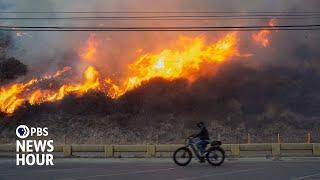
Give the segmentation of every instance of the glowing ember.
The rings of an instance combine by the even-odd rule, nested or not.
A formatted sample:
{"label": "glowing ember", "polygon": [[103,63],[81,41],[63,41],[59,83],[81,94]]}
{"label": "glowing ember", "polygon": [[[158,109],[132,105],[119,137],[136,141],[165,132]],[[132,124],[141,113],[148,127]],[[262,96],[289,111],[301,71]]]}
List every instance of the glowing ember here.
{"label": "glowing ember", "polygon": [[21,32],[16,32],[16,36],[21,37],[23,36]]}
{"label": "glowing ember", "polygon": [[[267,47],[270,43],[269,36],[270,38],[271,31],[269,30],[262,30],[252,35],[252,38],[259,44],[264,47]],[[276,25],[277,24],[275,19],[271,19],[268,24],[272,27]]]}
{"label": "glowing ember", "polygon": [[31,37],[31,35],[25,32],[16,32],[16,36],[19,37],[25,37],[28,36],[26,37]]}

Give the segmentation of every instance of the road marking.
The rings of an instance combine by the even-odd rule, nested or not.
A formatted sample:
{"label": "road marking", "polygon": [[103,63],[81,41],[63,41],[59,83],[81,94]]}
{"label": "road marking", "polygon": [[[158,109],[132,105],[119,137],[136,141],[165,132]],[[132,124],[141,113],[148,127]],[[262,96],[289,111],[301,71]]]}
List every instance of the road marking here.
{"label": "road marking", "polygon": [[230,172],[220,173],[209,174],[201,176],[197,176],[184,178],[179,178],[176,180],[182,180],[193,179],[197,179],[209,177],[213,176],[222,175],[228,175],[240,173],[255,171],[263,169],[264,168],[257,168],[253,169],[247,169],[235,171]]}
{"label": "road marking", "polygon": [[320,173],[315,173],[317,174],[306,175],[308,176],[303,176],[291,179],[292,180],[299,180],[304,179],[315,176],[320,175]]}
{"label": "road marking", "polygon": [[[70,168],[54,169],[43,169],[37,168],[39,169],[33,169],[31,170],[36,170],[36,173],[46,173],[60,171],[74,170],[77,169],[88,169],[86,168]],[[25,173],[29,174],[31,172],[29,171],[22,171],[24,172],[19,172],[19,174],[15,173],[17,172],[4,173],[0,172],[0,175],[4,175],[8,176],[15,175],[21,175],[21,173]],[[14,169],[17,170],[19,170],[19,168]],[[26,168],[25,168],[26,170],[28,169]]]}
{"label": "road marking", "polygon": [[155,169],[151,170],[139,171],[123,173],[107,174],[96,175],[90,176],[73,177],[68,178],[56,179],[57,180],[67,180],[80,179],[84,179],[100,177],[104,177],[117,176],[122,175],[137,174],[150,173],[164,171],[169,171],[175,169],[173,168],[167,168],[165,169]]}

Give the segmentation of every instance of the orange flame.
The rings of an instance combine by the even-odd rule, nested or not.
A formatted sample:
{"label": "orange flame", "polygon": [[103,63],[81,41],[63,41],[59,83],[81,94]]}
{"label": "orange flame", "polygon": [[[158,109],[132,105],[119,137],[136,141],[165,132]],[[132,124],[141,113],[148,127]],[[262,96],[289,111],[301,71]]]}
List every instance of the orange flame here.
{"label": "orange flame", "polygon": [[94,67],[90,66],[85,70],[84,74],[85,82],[77,84],[65,85],[61,86],[57,92],[52,91],[48,90],[35,90],[33,93],[28,87],[45,80],[58,77],[59,76],[70,69],[70,67],[67,67],[51,76],[46,76],[40,80],[34,79],[24,84],[22,83],[14,84],[6,88],[1,87],[0,92],[0,103],[1,111],[7,114],[11,114],[26,101],[32,105],[50,101],[54,101],[61,100],[65,95],[70,94],[82,95],[88,91],[92,89],[96,89],[100,86],[99,79],[99,74]]}
{"label": "orange flame", "polygon": [[181,37],[177,44],[177,49],[165,49],[159,53],[151,54],[145,54],[141,56],[133,63],[128,66],[132,74],[119,84],[121,85],[115,85],[109,77],[105,81],[109,88],[108,94],[112,97],[116,98],[122,95],[126,92],[140,85],[143,81],[147,81],[156,77],[161,77],[170,80],[178,78],[184,78],[193,81],[195,73],[200,70],[200,66],[204,63],[220,63],[234,56],[240,55],[237,48],[237,40],[236,33],[229,33],[220,40],[212,44],[206,45],[203,38],[193,38]]}
{"label": "orange flame", "polygon": [[67,66],[65,67],[61,70],[59,70],[53,75],[45,75],[42,79],[41,77],[40,81],[45,80],[56,78],[71,70],[71,67]]}
{"label": "orange flame", "polygon": [[100,84],[99,79],[99,74],[95,68],[91,66],[90,66],[85,70],[84,75],[85,81],[82,83],[77,84],[65,85],[61,86],[57,92],[53,92],[43,91],[38,90],[33,93],[29,99],[29,103],[32,104],[40,104],[44,102],[50,102],[59,100],[63,99],[66,95],[70,94],[74,94],[79,96],[82,95],[90,90],[97,89],[99,89]]}
{"label": "orange flame", "polygon": [[26,90],[26,88],[36,83],[38,81],[34,79],[33,79],[28,82],[24,84],[23,83],[15,84],[7,88],[5,88],[1,87],[0,92],[0,106],[1,112],[3,112],[9,114],[13,113],[16,109],[24,103],[25,99],[18,96]]}
{"label": "orange flame", "polygon": [[[268,47],[270,43],[269,37],[270,39],[271,31],[269,30],[262,30],[252,35],[252,37],[254,40],[255,41],[259,44],[264,47]],[[270,27],[276,26],[277,22],[276,23],[276,19],[271,19],[268,24],[269,24]]]}
{"label": "orange flame", "polygon": [[[175,43],[175,48],[169,49],[165,49],[159,52],[142,54],[132,63],[128,65],[129,74],[121,78],[117,77],[116,79],[109,77],[100,78],[99,72],[92,66],[87,67],[83,74],[85,79],[79,83],[66,83],[57,89],[44,89],[28,88],[36,83],[60,76],[72,68],[67,67],[62,70],[58,71],[53,75],[44,77],[37,80],[32,80],[25,84],[14,84],[5,88],[1,88],[0,97],[1,112],[12,114],[15,110],[26,102],[32,105],[40,104],[46,102],[53,102],[63,99],[66,95],[73,94],[81,96],[91,90],[95,90],[102,91],[112,98],[116,98],[137,87],[145,81],[158,77],[164,78],[170,80],[181,78],[187,79],[189,82],[193,82],[199,75],[202,68],[205,64],[209,63],[213,66],[224,62],[234,57],[242,56],[238,49],[238,40],[237,33],[232,32],[227,34],[214,43],[206,43],[203,37],[190,38],[183,36]],[[82,58],[88,60],[95,60],[97,43],[92,33],[88,38],[86,51],[79,52]]]}
{"label": "orange flame", "polygon": [[97,56],[97,51],[98,43],[96,39],[95,34],[91,33],[89,36],[89,37],[86,43],[86,47],[83,49],[81,49],[79,54],[80,54],[81,59],[85,60],[86,61],[92,61],[96,60]]}

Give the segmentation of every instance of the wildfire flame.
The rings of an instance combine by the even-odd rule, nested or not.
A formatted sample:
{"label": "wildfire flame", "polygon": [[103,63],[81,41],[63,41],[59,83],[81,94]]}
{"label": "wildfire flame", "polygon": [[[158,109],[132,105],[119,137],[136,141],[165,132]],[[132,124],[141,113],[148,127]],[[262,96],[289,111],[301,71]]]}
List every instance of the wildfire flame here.
{"label": "wildfire flame", "polygon": [[[209,63],[211,65],[219,64],[238,56],[244,56],[239,52],[238,45],[238,34],[234,32],[225,35],[214,43],[207,43],[204,37],[197,37],[193,38],[181,36],[175,44],[174,48],[164,49],[162,51],[153,53],[145,53],[141,50],[137,55],[138,57],[132,63],[128,65],[128,73],[126,76],[113,78],[107,76],[102,78],[100,74],[93,66],[88,66],[83,73],[83,80],[76,83],[65,83],[56,89],[48,88],[46,89],[36,88],[36,84],[43,81],[58,77],[71,69],[70,67],[66,67],[52,75],[38,79],[34,79],[26,83],[18,83],[9,85],[0,89],[0,98],[1,112],[8,114],[12,114],[18,108],[27,102],[32,105],[40,104],[46,102],[52,102],[61,100],[67,95],[73,94],[77,96],[81,96],[91,90],[95,90],[103,92],[113,98],[117,98],[129,91],[141,85],[143,81],[148,81],[153,78],[159,77],[171,80],[182,78],[186,79],[192,83],[198,77],[203,66]],[[78,52],[82,60],[91,61],[97,59],[97,48],[98,44],[94,34],[90,34],[85,48]],[[260,37],[265,35],[256,35]]]}
{"label": "wildfire flame", "polygon": [[114,84],[112,80],[108,77],[105,81],[110,88],[108,92],[109,95],[114,98],[121,96],[126,92],[140,85],[143,81],[147,81],[156,77],[161,77],[170,80],[178,78],[184,78],[193,81],[195,77],[196,72],[200,70],[200,65],[206,62],[217,63],[225,61],[225,60],[234,56],[240,55],[237,46],[237,33],[229,33],[217,42],[212,44],[206,45],[204,39],[199,37],[195,38],[181,37],[177,43],[177,49],[166,49],[158,53],[152,54],[150,53],[142,55],[133,63],[128,66],[131,73],[132,74],[118,85]]}
{"label": "wildfire flame", "polygon": [[64,85],[59,88],[57,92],[47,91],[35,90],[37,91],[33,92],[28,100],[28,102],[32,105],[36,104],[40,104],[44,102],[51,102],[63,99],[66,95],[71,94],[75,94],[79,96],[80,96],[92,89],[99,89],[100,84],[99,81],[99,73],[94,67],[90,66],[85,70],[84,75],[85,79],[83,83],[76,84]]}
{"label": "wildfire flame", "polygon": [[81,59],[82,59],[86,61],[92,61],[96,60],[97,56],[97,52],[98,42],[96,39],[96,38],[95,34],[91,33],[86,43],[86,47],[84,49],[80,49],[80,54],[79,52]]}
{"label": "wildfire flame", "polygon": [[[264,47],[268,47],[270,43],[270,38],[269,40],[271,33],[271,31],[269,30],[262,30],[252,35],[253,40],[262,46]],[[276,26],[277,23],[275,19],[271,19],[268,24],[269,24],[270,27]]]}
{"label": "wildfire flame", "polygon": [[36,83],[38,81],[34,79],[33,79],[28,82],[24,84],[22,83],[15,84],[7,88],[1,88],[0,91],[0,104],[1,112],[3,112],[9,114],[13,113],[16,109],[24,103],[25,99],[18,96],[19,95],[24,92],[25,89],[30,86]]}

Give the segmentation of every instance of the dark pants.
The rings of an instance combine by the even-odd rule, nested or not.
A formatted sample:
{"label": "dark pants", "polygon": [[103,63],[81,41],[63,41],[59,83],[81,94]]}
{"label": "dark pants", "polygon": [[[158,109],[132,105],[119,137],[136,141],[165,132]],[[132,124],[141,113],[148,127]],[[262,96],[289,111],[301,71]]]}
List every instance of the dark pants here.
{"label": "dark pants", "polygon": [[204,153],[205,153],[207,144],[208,144],[208,141],[206,140],[200,140],[197,144],[197,148],[198,148],[202,156]]}

